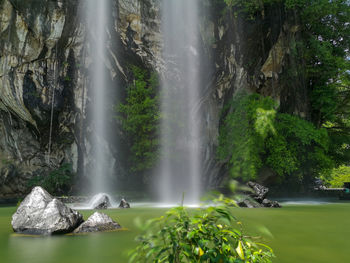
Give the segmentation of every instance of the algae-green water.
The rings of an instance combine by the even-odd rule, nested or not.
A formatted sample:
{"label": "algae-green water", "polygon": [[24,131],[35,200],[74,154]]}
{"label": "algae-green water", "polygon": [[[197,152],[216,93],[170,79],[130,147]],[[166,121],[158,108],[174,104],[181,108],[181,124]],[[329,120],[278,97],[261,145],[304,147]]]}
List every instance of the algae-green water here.
{"label": "algae-green water", "polygon": [[[234,212],[238,219],[243,222],[246,232],[252,235],[262,236],[264,242],[272,247],[277,257],[272,261],[283,263],[341,263],[350,262],[350,204],[323,204],[321,205],[291,205],[285,206],[281,209],[235,209]],[[74,236],[31,237],[15,235],[10,227],[11,216],[15,211],[15,207],[0,207],[0,263],[75,263],[79,262],[88,263],[128,263],[127,251],[135,246],[134,238],[140,232],[134,225],[133,221],[137,216],[144,220],[162,215],[167,209],[153,208],[140,208],[107,210],[103,211],[120,223],[127,231],[114,232]],[[86,218],[94,211],[83,211],[84,217]]]}

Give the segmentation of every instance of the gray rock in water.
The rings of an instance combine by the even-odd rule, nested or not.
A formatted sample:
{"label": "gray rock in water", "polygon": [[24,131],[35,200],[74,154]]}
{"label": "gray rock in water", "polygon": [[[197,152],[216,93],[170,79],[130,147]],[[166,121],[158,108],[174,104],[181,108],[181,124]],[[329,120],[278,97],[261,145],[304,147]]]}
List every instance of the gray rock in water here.
{"label": "gray rock in water", "polygon": [[257,183],[251,181],[247,183],[248,186],[253,189],[254,193],[250,195],[252,196],[251,197],[259,203],[262,203],[263,201],[266,197],[269,190],[269,188],[263,186]]}
{"label": "gray rock in water", "polygon": [[122,199],[120,203],[119,208],[130,208],[130,204],[124,199]]}
{"label": "gray rock in water", "polygon": [[35,187],[26,197],[20,205],[15,213],[12,217],[12,221],[11,223],[14,231],[17,232],[29,234],[38,234],[45,235],[63,233],[68,233],[72,231],[83,222],[83,216],[78,212],[69,208],[60,201],[54,198],[41,187]]}
{"label": "gray rock in water", "polygon": [[272,201],[268,199],[264,199],[262,203],[263,206],[266,207],[277,208],[281,208],[282,206],[276,201]]}
{"label": "gray rock in water", "polygon": [[107,194],[101,193],[96,195],[92,198],[91,205],[92,209],[106,209],[112,206],[111,205],[111,204],[109,196]]}
{"label": "gray rock in water", "polygon": [[239,207],[248,208],[260,208],[261,206],[260,204],[253,200],[247,199],[243,199],[245,200],[242,200],[238,202],[237,203]]}
{"label": "gray rock in water", "polygon": [[98,212],[96,212],[92,215],[83,223],[76,229],[75,228],[74,233],[79,233],[98,232],[109,231],[119,229],[121,228],[121,226],[110,218],[110,217],[105,214]]}

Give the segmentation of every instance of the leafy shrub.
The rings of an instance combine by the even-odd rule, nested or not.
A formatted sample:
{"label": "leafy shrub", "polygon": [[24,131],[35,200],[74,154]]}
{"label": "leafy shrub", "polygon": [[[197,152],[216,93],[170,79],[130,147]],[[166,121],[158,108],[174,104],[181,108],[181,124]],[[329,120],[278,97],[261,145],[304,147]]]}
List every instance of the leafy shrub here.
{"label": "leafy shrub", "polygon": [[266,166],[272,169],[282,179],[287,175],[293,175],[301,179],[312,176],[317,176],[321,171],[329,169],[333,167],[333,162],[328,153],[329,143],[329,138],[326,129],[317,129],[312,123],[302,119],[300,117],[277,112],[275,103],[271,98],[262,96],[257,94],[238,94],[229,105],[231,112],[228,112],[224,120],[224,124],[220,128],[218,154],[220,160],[227,163],[231,176],[245,180],[255,179],[261,167]]}
{"label": "leafy shrub", "polygon": [[224,124],[220,128],[218,155],[219,159],[227,163],[229,167],[231,176],[235,177],[239,177],[245,180],[255,179],[259,168],[263,165],[260,154],[264,151],[264,142],[266,137],[271,133],[275,132],[274,126],[275,110],[276,104],[271,98],[261,96],[257,94],[248,95],[243,93],[239,93],[228,106],[233,110],[229,112],[224,120]]}
{"label": "leafy shrub", "polygon": [[67,193],[71,190],[73,179],[75,175],[72,169],[72,164],[68,163],[64,163],[59,168],[52,171],[46,176],[42,175],[36,176],[30,179],[28,183],[28,187],[41,186],[47,190],[50,194],[59,195]]}
{"label": "leafy shrub", "polygon": [[[189,212],[186,208],[182,207],[174,208],[167,212],[166,215],[148,222],[144,227],[146,233],[137,239],[141,244],[132,252],[130,262],[168,262],[172,263],[189,262],[228,262],[237,263],[250,262],[265,263],[272,262],[273,250],[264,244],[258,243],[253,241],[242,232],[241,222],[238,222],[232,214],[232,210],[229,206],[235,203],[227,198],[220,206],[210,207]],[[233,228],[237,225],[239,229]]]}
{"label": "leafy shrub", "polygon": [[348,166],[343,165],[339,167],[332,170],[330,174],[324,175],[322,177],[326,184],[332,187],[338,188],[339,187],[343,187],[343,183],[346,182],[350,182],[350,167]]}
{"label": "leafy shrub", "polygon": [[277,132],[266,140],[266,164],[276,172],[280,176],[293,174],[291,173],[295,171],[305,170],[304,174],[311,173],[315,176],[321,171],[329,168],[333,166],[333,163],[331,159],[328,155],[329,138],[326,129],[318,129],[311,123],[296,116],[278,113],[274,125]]}

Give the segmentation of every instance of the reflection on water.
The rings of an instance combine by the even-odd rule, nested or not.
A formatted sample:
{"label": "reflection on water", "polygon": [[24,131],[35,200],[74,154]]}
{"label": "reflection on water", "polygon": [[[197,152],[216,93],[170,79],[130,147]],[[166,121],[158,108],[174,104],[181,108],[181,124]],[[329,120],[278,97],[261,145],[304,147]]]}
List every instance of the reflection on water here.
{"label": "reflection on water", "polygon": [[[34,237],[14,235],[10,236],[7,249],[8,257],[5,263],[76,263],[80,262],[87,263],[93,263],[98,262],[102,263],[107,262],[128,262],[124,260],[119,260],[121,255],[132,247],[131,243],[133,243],[134,235],[130,235],[130,232],[113,232],[109,233],[99,233],[84,235],[49,236],[47,237]],[[126,247],[123,242],[127,244]]]}
{"label": "reflection on water", "polygon": [[8,246],[8,253],[10,262],[32,262],[43,263],[50,262],[54,258],[59,258],[59,256],[62,251],[62,246],[64,243],[64,239],[60,238],[52,237],[24,237],[16,235],[11,235],[9,239]]}

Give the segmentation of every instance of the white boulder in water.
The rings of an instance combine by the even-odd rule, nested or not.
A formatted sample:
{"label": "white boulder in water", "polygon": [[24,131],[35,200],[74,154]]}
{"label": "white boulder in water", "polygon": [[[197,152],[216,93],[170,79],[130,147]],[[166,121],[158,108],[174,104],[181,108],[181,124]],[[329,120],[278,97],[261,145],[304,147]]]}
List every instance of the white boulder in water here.
{"label": "white boulder in water", "polygon": [[96,212],[92,215],[74,231],[74,233],[78,233],[97,232],[110,231],[122,228],[119,224],[114,221],[107,215],[99,212]]}
{"label": "white boulder in water", "polygon": [[22,202],[13,216],[11,224],[15,232],[31,234],[41,234],[45,235],[71,232],[83,222],[83,216],[78,212],[68,207],[57,199],[55,199],[46,191],[40,187],[35,187],[31,192]]}

